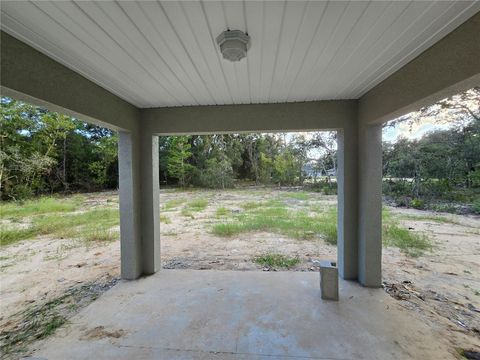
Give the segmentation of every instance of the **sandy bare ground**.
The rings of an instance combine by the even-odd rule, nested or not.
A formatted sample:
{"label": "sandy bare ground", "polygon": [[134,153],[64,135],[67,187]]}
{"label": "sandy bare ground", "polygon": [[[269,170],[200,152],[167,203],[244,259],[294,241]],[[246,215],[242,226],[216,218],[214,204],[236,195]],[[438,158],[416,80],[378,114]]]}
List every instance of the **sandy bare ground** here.
{"label": "sandy bare ground", "polygon": [[[400,219],[401,224],[413,231],[425,233],[434,242],[434,249],[417,258],[408,257],[396,248],[383,248],[383,276],[388,292],[398,299],[397,305],[405,311],[415,311],[421,319],[429,324],[451,346],[453,359],[456,348],[480,350],[480,217],[441,215],[449,221],[436,221],[424,218],[439,215],[423,211],[391,208],[391,214],[400,218],[420,216],[425,219]],[[336,197],[313,193],[306,199],[297,199],[285,195],[286,191],[271,189],[243,189],[224,191],[189,191],[161,190],[161,254],[163,267],[181,269],[266,270],[253,261],[253,257],[268,253],[281,253],[302,260],[292,271],[316,271],[318,259],[336,259],[336,247],[325,243],[322,239],[298,240],[277,234],[260,232],[239,234],[228,238],[215,236],[211,232],[212,224],[225,221],[216,215],[217,208],[224,207],[234,214],[243,211],[242,203],[282,199],[290,209],[300,208],[307,202],[318,207],[328,207],[336,204]],[[104,277],[119,277],[120,242],[94,243],[86,244],[80,240],[39,237],[34,239],[20,242],[0,249],[0,291],[1,307],[0,328],[9,322],[13,314],[35,303],[41,303],[60,295],[72,286]],[[86,206],[99,206],[118,197],[115,193],[88,195]],[[194,199],[207,199],[208,205],[203,211],[182,214],[183,206]],[[178,205],[166,207],[172,200],[177,201]]]}

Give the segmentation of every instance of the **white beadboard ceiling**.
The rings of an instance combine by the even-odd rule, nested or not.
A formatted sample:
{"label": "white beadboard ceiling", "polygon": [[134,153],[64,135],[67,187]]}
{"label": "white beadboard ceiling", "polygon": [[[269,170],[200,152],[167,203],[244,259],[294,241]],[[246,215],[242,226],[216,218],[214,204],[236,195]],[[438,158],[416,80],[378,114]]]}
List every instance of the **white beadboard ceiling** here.
{"label": "white beadboard ceiling", "polygon": [[[290,102],[330,99],[356,99],[411,60],[480,10],[480,1],[115,1],[5,1],[1,0],[1,25],[2,29],[138,107]],[[216,36],[228,28],[247,31],[251,38],[251,46],[246,58],[236,64],[223,60],[215,41]]]}

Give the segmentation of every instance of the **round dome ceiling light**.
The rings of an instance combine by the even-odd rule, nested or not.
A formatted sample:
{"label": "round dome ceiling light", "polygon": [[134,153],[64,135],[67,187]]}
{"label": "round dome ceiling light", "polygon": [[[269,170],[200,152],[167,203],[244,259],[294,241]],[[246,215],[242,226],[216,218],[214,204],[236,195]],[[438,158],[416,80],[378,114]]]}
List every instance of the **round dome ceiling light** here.
{"label": "round dome ceiling light", "polygon": [[240,30],[228,30],[221,33],[216,39],[221,51],[223,58],[233,62],[238,61],[245,57],[250,44],[250,38],[247,34]]}

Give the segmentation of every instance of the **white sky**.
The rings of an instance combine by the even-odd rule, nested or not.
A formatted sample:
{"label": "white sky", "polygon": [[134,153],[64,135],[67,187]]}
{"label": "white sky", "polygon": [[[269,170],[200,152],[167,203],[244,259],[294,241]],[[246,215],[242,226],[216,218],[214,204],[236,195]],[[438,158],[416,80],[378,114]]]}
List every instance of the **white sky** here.
{"label": "white sky", "polygon": [[411,127],[405,123],[400,124],[395,127],[388,127],[383,129],[382,136],[382,141],[395,142],[401,137],[403,137],[411,140],[414,139],[418,139],[422,137],[429,132],[437,130],[445,130],[450,128],[454,124],[442,123],[437,123],[429,119],[424,120],[419,123],[413,124]]}

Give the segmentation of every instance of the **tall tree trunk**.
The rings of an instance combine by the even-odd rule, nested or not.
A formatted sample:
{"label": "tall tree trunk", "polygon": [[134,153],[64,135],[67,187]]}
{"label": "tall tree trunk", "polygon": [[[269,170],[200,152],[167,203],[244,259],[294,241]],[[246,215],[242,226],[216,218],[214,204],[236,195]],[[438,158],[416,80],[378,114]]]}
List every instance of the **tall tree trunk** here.
{"label": "tall tree trunk", "polygon": [[68,190],[68,185],[66,175],[67,177],[66,168],[66,156],[67,158],[66,150],[67,136],[65,136],[63,140],[63,165],[62,174],[63,180],[64,190]]}

